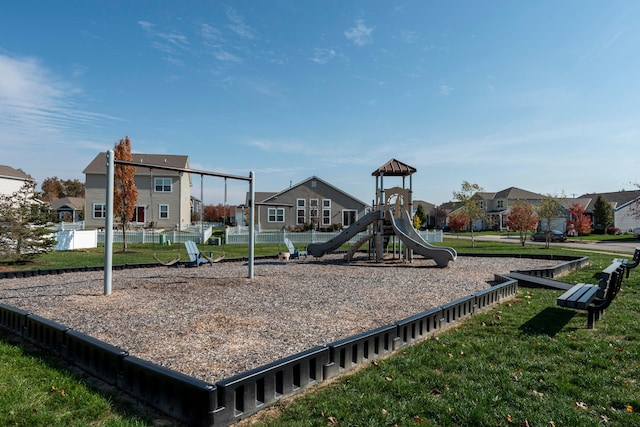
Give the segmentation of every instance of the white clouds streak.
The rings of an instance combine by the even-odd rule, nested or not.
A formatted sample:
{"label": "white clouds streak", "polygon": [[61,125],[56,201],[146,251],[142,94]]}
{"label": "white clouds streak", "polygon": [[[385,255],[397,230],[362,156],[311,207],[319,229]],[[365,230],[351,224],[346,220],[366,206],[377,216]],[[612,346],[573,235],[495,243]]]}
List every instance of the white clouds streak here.
{"label": "white clouds streak", "polygon": [[355,24],[355,26],[349,29],[344,32],[345,37],[355,45],[360,47],[365,46],[372,43],[373,33],[373,27],[367,27],[362,19],[358,19]]}
{"label": "white clouds streak", "polygon": [[174,31],[164,32],[156,30],[154,24],[147,21],[138,21],[138,24],[147,34],[151,38],[153,47],[167,54],[174,55],[178,54],[189,47],[190,43],[187,37],[180,33]]}
{"label": "white clouds streak", "polygon": [[59,138],[61,133],[69,132],[78,125],[97,125],[108,116],[81,110],[76,107],[74,98],[82,93],[78,88],[52,75],[50,71],[43,67],[37,59],[28,57],[11,57],[4,55],[0,55],[0,126],[4,129],[6,141],[10,136],[24,138],[40,136],[42,141],[53,138]]}

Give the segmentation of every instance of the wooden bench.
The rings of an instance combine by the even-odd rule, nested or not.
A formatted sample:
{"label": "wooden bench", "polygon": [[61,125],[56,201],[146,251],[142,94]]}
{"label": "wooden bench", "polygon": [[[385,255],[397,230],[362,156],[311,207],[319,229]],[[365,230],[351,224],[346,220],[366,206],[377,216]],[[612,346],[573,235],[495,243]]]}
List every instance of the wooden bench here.
{"label": "wooden bench", "polygon": [[624,259],[618,258],[613,261],[616,262],[620,262],[623,266],[625,269],[626,273],[626,277],[629,278],[630,270],[638,266],[638,265],[640,261],[640,247],[636,247],[634,253],[632,260],[630,262],[628,259]]}
{"label": "wooden bench", "polygon": [[624,274],[625,269],[619,261],[615,261],[601,272],[598,285],[588,284],[577,284],[556,299],[559,306],[563,307],[588,311],[588,318],[587,329],[594,329],[594,323],[599,320],[604,311],[611,303],[616,296],[620,288]]}

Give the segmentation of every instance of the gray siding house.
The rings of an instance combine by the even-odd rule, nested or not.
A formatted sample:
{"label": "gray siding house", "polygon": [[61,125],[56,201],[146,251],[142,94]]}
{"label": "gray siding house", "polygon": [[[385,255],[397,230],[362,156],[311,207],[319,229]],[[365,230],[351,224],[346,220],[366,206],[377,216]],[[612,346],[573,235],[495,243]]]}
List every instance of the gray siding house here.
{"label": "gray siding house", "polygon": [[[157,169],[150,169],[145,166],[136,167],[135,178],[135,184],[138,190],[138,197],[136,209],[132,221],[132,225],[139,227],[167,229],[182,229],[191,223],[191,179],[190,174]],[[85,227],[90,228],[101,228],[105,226],[106,152],[97,155],[91,163],[84,169],[85,179]],[[131,154],[135,162],[181,168],[189,168],[188,156],[178,155],[150,154]]]}
{"label": "gray siding house", "polygon": [[368,205],[316,176],[312,176],[303,181],[277,193],[255,192],[257,225],[260,231],[299,230],[312,226],[315,230],[334,229],[348,227],[365,214]]}

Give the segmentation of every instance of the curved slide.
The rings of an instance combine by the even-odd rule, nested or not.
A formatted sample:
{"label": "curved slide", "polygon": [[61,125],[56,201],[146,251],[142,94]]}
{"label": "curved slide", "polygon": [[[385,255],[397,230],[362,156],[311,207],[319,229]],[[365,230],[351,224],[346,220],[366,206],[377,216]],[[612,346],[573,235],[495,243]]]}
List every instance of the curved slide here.
{"label": "curved slide", "polygon": [[415,229],[408,211],[404,211],[403,216],[398,219],[394,218],[391,211],[387,211],[387,218],[391,223],[395,233],[405,245],[416,253],[426,258],[433,259],[439,267],[443,268],[448,266],[449,261],[455,261],[457,254],[454,248],[434,246],[424,240]]}
{"label": "curved slide", "polygon": [[308,245],[307,249],[307,253],[315,257],[321,257],[326,253],[336,249],[356,235],[358,233],[365,230],[368,226],[376,221],[380,218],[380,211],[375,210],[367,214],[358,220],[337,236],[323,243],[316,243]]}

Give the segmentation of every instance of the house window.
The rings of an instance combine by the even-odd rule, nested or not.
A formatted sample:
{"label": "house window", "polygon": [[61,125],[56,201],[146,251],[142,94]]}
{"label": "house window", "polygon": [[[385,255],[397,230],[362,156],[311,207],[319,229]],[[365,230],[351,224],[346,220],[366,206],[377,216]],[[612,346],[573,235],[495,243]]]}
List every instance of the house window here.
{"label": "house window", "polygon": [[329,199],[323,199],[322,202],[322,224],[323,226],[327,226],[331,225],[331,200]]}
{"label": "house window", "polygon": [[318,224],[319,214],[319,210],[318,199],[310,199],[309,202],[309,218],[310,222],[314,224]]}
{"label": "house window", "polygon": [[296,202],[296,223],[297,225],[301,225],[305,223],[306,211],[306,203],[305,199],[297,199]]}
{"label": "house window", "polygon": [[154,178],[154,191],[157,192],[171,192],[172,190],[172,179],[170,178]]}
{"label": "house window", "polygon": [[159,219],[169,219],[169,205],[164,204],[160,204],[158,210]]}
{"label": "house window", "polygon": [[96,219],[106,218],[106,205],[104,204],[93,204],[93,218]]}
{"label": "house window", "polygon": [[268,208],[268,222],[272,223],[275,222],[284,222],[284,208]]}
{"label": "house window", "polygon": [[343,210],[343,215],[342,213],[343,218],[342,225],[346,227],[351,226],[356,220],[356,216],[357,212],[354,210]]}
{"label": "house window", "polygon": [[497,208],[500,209],[504,208],[504,201],[502,200],[498,200],[497,203]]}

